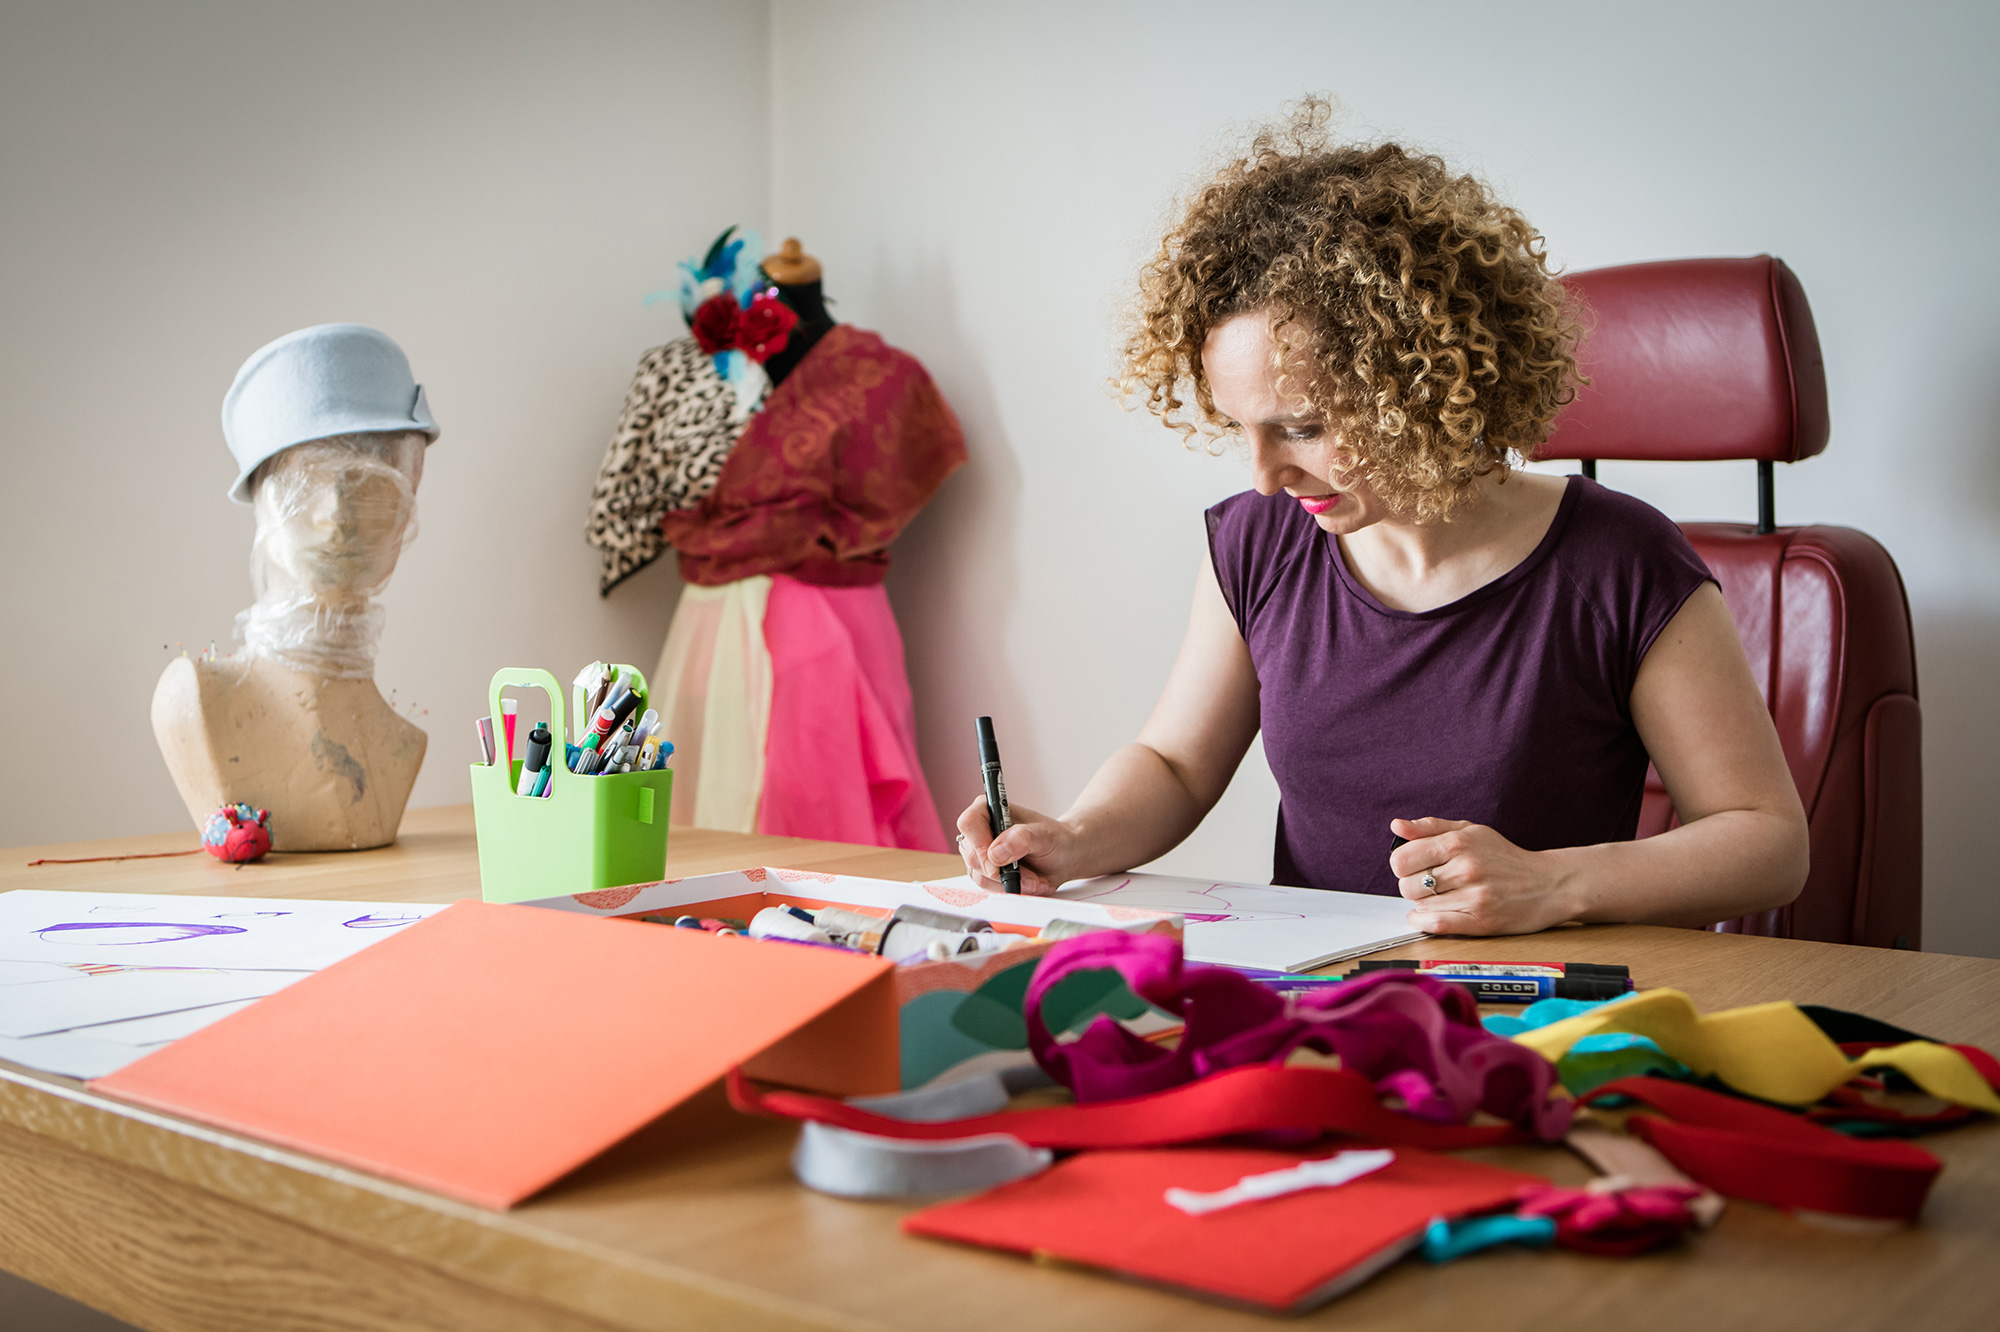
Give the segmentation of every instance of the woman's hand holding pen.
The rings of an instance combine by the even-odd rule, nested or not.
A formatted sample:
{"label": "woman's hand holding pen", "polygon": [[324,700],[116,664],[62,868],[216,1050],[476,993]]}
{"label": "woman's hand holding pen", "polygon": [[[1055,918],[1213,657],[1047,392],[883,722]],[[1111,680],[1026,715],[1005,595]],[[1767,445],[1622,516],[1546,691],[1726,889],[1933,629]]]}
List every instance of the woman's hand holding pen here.
{"label": "woman's hand holding pen", "polygon": [[1082,876],[1064,868],[1077,863],[1078,833],[1066,824],[1018,804],[1010,804],[1012,826],[995,838],[989,831],[988,807],[983,794],[963,811],[957,821],[958,836],[957,845],[972,881],[984,890],[1001,892],[1000,867],[1018,860],[1023,895],[1050,895],[1063,883]]}
{"label": "woman's hand holding pen", "polygon": [[1522,849],[1491,828],[1458,819],[1391,820],[1391,831],[1408,841],[1391,852],[1390,861],[1403,896],[1414,904],[1408,918],[1412,926],[1427,933],[1484,936],[1531,933],[1578,917],[1570,867],[1560,852],[1535,852]]}

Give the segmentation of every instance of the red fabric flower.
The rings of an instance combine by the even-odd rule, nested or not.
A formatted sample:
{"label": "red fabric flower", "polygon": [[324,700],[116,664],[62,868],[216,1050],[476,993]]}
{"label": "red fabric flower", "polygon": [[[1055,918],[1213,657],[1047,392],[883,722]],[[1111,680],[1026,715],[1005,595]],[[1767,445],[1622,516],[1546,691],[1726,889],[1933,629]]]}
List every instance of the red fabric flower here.
{"label": "red fabric flower", "polygon": [[704,352],[713,355],[736,347],[740,312],[736,300],[725,292],[711,298],[697,307],[691,322],[691,332]]}
{"label": "red fabric flower", "polygon": [[774,291],[766,290],[756,294],[748,308],[743,310],[737,324],[736,345],[754,361],[761,363],[785,349],[790,331],[799,323],[797,314],[780,299]]}

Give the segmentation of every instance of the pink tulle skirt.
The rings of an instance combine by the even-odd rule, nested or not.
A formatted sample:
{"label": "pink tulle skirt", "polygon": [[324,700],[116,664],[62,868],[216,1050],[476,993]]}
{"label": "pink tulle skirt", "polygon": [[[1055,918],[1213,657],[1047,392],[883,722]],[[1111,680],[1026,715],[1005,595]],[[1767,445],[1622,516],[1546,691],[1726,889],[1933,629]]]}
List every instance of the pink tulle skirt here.
{"label": "pink tulle skirt", "polygon": [[913,703],[901,636],[882,586],[826,587],[780,575],[685,589],[652,683],[667,737],[677,745],[672,820],[679,825],[934,851],[947,850],[943,829],[916,753]]}
{"label": "pink tulle skirt", "polygon": [[772,691],[758,827],[761,833],[945,852],[943,828],[916,752],[913,698],[906,671],[903,642],[883,586],[825,587],[778,575],[772,580],[763,631],[771,662]]}

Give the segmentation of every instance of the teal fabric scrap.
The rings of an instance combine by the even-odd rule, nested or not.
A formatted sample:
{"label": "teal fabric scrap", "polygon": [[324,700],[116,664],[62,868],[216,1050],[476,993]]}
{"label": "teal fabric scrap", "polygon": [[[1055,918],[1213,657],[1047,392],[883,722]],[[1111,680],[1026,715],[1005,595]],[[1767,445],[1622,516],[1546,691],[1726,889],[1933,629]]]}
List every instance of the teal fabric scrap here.
{"label": "teal fabric scrap", "polygon": [[1517,1243],[1533,1247],[1544,1247],[1553,1242],[1558,1224],[1552,1217],[1523,1217],[1511,1214],[1501,1214],[1451,1221],[1442,1217],[1434,1218],[1426,1229],[1420,1251],[1423,1258],[1431,1263],[1445,1263],[1504,1243]]}
{"label": "teal fabric scrap", "polygon": [[1688,1077],[1691,1071],[1685,1064],[1661,1052],[1652,1041],[1638,1037],[1626,1037],[1617,1045],[1585,1049],[1586,1044],[1599,1038],[1591,1037],[1578,1042],[1555,1066],[1559,1080],[1575,1096],[1581,1096],[1605,1084],[1622,1078],[1655,1075],[1678,1079]]}
{"label": "teal fabric scrap", "polygon": [[[1662,1052],[1651,1039],[1631,1033],[1605,1032],[1579,1038],[1556,1066],[1559,1079],[1572,1094],[1580,1096],[1604,1084],[1624,1077],[1654,1075],[1681,1078],[1691,1075],[1687,1066]],[[1483,1018],[1483,1023],[1492,1033],[1510,1038],[1621,1000],[1586,1001],[1548,998],[1529,1005],[1518,1014],[1500,1014]]]}
{"label": "teal fabric scrap", "polygon": [[1483,1025],[1495,1034],[1510,1038],[1595,1009],[1619,1000],[1586,1001],[1569,999],[1552,998],[1537,1001],[1516,1013],[1497,1014],[1483,1018]]}

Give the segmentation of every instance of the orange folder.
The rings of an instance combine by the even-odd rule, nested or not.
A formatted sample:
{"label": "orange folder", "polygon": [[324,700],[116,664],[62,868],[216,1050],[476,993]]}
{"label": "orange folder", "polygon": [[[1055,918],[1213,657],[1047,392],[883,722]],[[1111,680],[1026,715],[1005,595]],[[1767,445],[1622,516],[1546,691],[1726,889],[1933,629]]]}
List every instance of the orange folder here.
{"label": "orange folder", "polygon": [[90,1085],[116,1097],[270,1141],[487,1207],[510,1207],[583,1163],[742,1063],[762,1076],[847,1094],[896,1089],[898,1076],[892,965],[876,957],[516,906],[463,901],[305,980]]}

